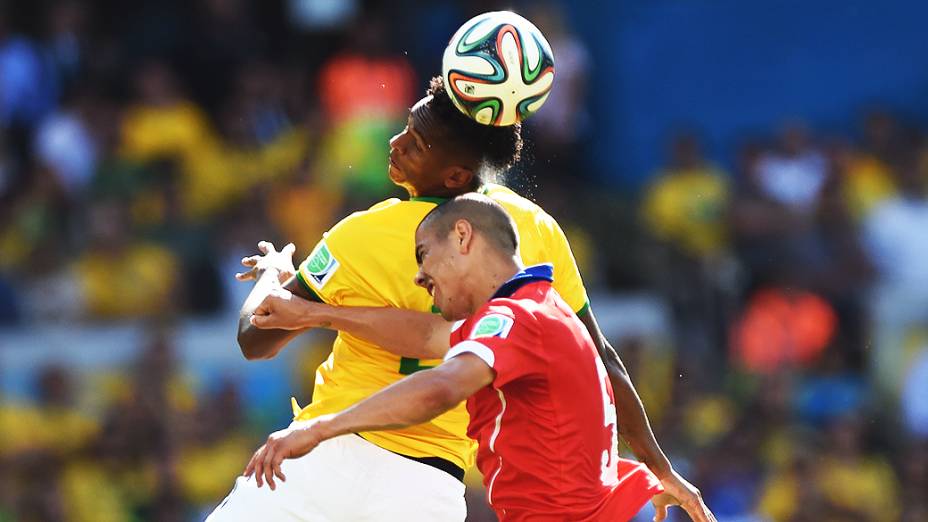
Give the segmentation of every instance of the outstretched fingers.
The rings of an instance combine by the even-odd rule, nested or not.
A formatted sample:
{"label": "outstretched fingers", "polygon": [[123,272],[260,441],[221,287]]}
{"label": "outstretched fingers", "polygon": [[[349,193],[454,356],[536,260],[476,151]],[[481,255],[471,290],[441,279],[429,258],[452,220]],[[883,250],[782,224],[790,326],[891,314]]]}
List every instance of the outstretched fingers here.
{"label": "outstretched fingers", "polygon": [[260,241],[257,245],[260,252],[264,254],[278,253],[272,243],[268,241]]}

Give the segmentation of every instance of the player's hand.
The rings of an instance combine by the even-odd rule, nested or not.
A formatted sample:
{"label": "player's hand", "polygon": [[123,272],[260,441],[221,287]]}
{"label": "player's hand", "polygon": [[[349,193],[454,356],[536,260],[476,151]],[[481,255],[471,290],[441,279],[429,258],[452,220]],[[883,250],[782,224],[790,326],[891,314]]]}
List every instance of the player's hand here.
{"label": "player's hand", "polygon": [[325,422],[327,415],[303,426],[289,428],[275,432],[269,435],[267,442],[256,451],[248,463],[244,471],[244,476],[249,477],[254,473],[257,486],[262,487],[265,481],[272,490],[276,490],[275,477],[282,482],[287,480],[281,469],[281,465],[284,459],[301,457],[307,454],[329,437],[325,428]]}
{"label": "player's hand", "polygon": [[260,241],[257,246],[262,255],[256,255],[243,258],[241,262],[249,270],[235,274],[236,279],[240,281],[254,280],[260,277],[267,269],[272,268],[277,270],[280,283],[283,284],[296,274],[296,270],[293,264],[292,257],[295,251],[294,243],[288,243],[278,253],[273,244],[267,241]]}
{"label": "player's hand", "polygon": [[694,522],[716,522],[716,519],[704,502],[698,489],[680,476],[678,472],[674,471],[662,480],[660,480],[665,492],[651,498],[656,510],[654,521],[660,522],[666,519],[668,506],[677,505],[683,508]]}
{"label": "player's hand", "polygon": [[283,288],[273,288],[257,307],[249,320],[252,325],[260,329],[273,329],[294,330],[327,326],[323,323],[313,318],[319,315],[313,312],[328,306],[313,302],[294,295],[289,291]]}

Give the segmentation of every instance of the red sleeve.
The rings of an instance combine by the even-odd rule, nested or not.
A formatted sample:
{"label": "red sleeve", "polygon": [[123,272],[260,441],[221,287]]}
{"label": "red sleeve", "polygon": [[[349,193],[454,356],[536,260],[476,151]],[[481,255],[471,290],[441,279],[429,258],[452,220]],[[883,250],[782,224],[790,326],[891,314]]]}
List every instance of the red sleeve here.
{"label": "red sleeve", "polygon": [[538,323],[534,316],[524,311],[503,305],[497,305],[484,308],[452,332],[451,341],[452,346],[445,358],[447,360],[463,353],[472,353],[476,355],[495,371],[494,386],[500,387],[511,381],[539,372],[544,367],[540,345],[540,332]]}

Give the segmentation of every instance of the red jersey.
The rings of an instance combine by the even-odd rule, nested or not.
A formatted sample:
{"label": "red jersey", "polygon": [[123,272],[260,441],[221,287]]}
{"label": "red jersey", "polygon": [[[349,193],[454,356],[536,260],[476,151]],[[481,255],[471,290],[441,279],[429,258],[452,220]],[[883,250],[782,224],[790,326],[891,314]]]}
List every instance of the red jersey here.
{"label": "red jersey", "polygon": [[659,481],[640,463],[618,458],[616,424],[613,390],[595,346],[584,325],[550,285],[553,280],[551,264],[529,267],[502,286],[490,301],[454,330],[446,360],[466,352],[476,354],[497,373],[492,384],[472,395],[466,403],[470,416],[468,435],[478,441],[477,464],[484,477],[489,502],[501,521],[626,521],[633,517],[652,496],[662,491]]}

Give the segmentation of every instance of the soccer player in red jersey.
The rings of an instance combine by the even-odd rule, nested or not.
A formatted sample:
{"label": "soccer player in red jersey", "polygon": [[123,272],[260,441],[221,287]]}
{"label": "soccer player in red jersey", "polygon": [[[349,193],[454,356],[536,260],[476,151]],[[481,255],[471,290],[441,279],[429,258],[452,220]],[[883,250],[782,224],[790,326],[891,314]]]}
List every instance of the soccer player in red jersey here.
{"label": "soccer player in red jersey", "polygon": [[[617,457],[616,411],[611,384],[596,347],[585,326],[552,287],[552,266],[540,265],[524,268],[518,255],[518,236],[510,217],[500,205],[485,197],[470,193],[436,207],[421,222],[416,233],[417,284],[429,291],[446,319],[457,320],[444,364],[415,374],[338,413],[295,424],[271,435],[250,461],[245,472],[286,480],[279,466],[284,459],[304,456],[324,440],[351,433],[403,427],[428,421],[466,399],[470,420],[467,434],[478,441],[477,463],[485,478],[489,501],[502,522],[525,520],[615,521],[630,520],[649,499],[657,505],[657,520],[663,520],[667,506],[677,502],[644,465]],[[714,518],[700,498],[698,509],[687,509],[696,522],[713,522]]]}

